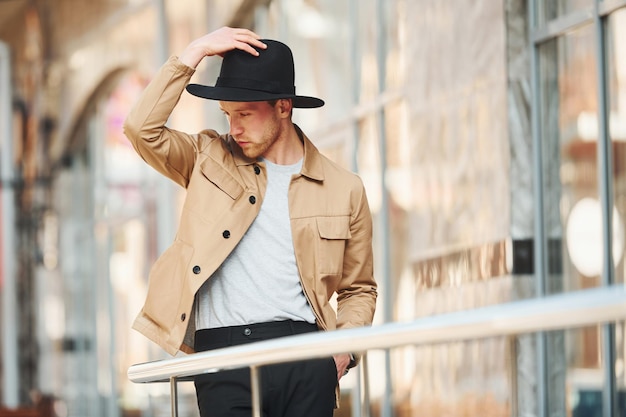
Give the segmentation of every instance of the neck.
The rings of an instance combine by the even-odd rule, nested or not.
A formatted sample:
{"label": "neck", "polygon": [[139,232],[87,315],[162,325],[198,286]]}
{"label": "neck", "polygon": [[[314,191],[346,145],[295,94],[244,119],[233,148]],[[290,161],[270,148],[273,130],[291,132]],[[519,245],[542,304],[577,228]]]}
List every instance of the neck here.
{"label": "neck", "polygon": [[303,158],[304,152],[304,146],[297,133],[293,123],[287,123],[279,137],[263,156],[264,158],[277,165],[291,165],[296,163]]}

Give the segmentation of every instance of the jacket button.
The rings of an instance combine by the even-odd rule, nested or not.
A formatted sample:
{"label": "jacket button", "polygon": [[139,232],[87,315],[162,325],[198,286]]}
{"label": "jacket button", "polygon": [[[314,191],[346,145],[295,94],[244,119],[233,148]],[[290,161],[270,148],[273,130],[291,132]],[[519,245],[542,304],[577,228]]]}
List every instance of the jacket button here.
{"label": "jacket button", "polygon": [[243,334],[246,336],[250,336],[251,334],[252,333],[250,328],[245,328]]}
{"label": "jacket button", "polygon": [[228,230],[224,230],[222,234],[223,238],[228,239],[230,236],[230,231]]}
{"label": "jacket button", "polygon": [[198,274],[201,272],[201,268],[197,265],[192,268],[193,273],[197,275]]}
{"label": "jacket button", "polygon": [[186,319],[186,313],[183,313],[181,316],[181,321],[183,321],[183,323]]}
{"label": "jacket button", "polygon": [[257,165],[254,166],[254,171],[256,175],[259,175],[261,171],[259,166]]}
{"label": "jacket button", "polygon": [[251,204],[255,204],[256,202],[256,198],[255,196],[251,196],[249,197],[249,201]]}

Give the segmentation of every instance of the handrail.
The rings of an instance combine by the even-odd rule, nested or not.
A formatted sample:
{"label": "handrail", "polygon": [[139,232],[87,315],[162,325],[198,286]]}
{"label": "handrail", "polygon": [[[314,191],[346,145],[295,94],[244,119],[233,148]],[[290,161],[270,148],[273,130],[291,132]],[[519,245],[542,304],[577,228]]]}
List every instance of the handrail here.
{"label": "handrail", "polygon": [[180,357],[133,365],[128,370],[128,378],[135,383],[165,382],[200,374],[243,367],[255,367],[270,364],[322,357],[349,352],[362,352],[374,349],[385,349],[408,345],[423,345],[568,328],[622,320],[626,319],[626,286],[614,285],[489,306],[482,308],[427,317],[408,322],[397,322],[366,328],[349,329],[320,333],[311,333],[192,354]]}

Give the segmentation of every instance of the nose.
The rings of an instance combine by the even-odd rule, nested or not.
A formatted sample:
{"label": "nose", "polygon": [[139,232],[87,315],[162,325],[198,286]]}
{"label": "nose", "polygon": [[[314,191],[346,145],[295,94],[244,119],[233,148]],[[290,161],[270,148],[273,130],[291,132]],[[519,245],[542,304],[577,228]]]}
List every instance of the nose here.
{"label": "nose", "polygon": [[243,129],[241,125],[235,118],[231,118],[230,123],[230,135],[234,137],[235,137],[242,134],[243,133]]}

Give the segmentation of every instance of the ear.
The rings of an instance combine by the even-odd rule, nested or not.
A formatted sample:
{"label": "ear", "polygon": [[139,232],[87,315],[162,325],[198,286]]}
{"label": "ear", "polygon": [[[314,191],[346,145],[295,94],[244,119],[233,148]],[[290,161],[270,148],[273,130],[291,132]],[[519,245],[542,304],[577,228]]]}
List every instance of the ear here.
{"label": "ear", "polygon": [[293,106],[292,101],[291,99],[279,99],[277,105],[279,112],[282,117],[287,117],[291,115],[292,110]]}

